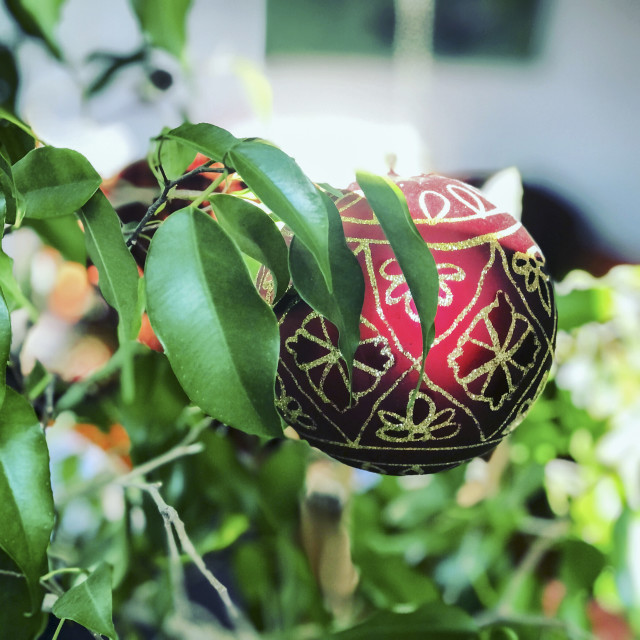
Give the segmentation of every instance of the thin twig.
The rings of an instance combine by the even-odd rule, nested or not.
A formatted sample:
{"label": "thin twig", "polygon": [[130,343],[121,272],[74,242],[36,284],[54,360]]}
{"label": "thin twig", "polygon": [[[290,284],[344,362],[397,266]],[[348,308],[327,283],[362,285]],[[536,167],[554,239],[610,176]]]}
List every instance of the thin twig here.
{"label": "thin twig", "polygon": [[126,247],[132,247],[136,242],[138,237],[149,220],[168,199],[169,192],[175,187],[185,180],[198,174],[207,172],[220,173],[224,173],[227,169],[211,168],[214,161],[210,160],[204,164],[171,181],[165,182],[162,193],[149,207],[135,229],[126,241]]}
{"label": "thin twig", "polygon": [[[219,581],[206,566],[202,558],[198,553],[188,535],[184,524],[176,510],[165,502],[158,489],[158,484],[129,484],[128,486],[137,488],[148,493],[154,501],[165,522],[168,537],[175,544],[171,530],[171,526],[173,527],[183,550],[218,594],[224,606],[230,621],[236,629],[245,626],[241,614],[231,600],[226,586]],[[170,545],[170,552],[173,553]]]}
{"label": "thin twig", "polygon": [[136,479],[180,458],[199,453],[204,449],[203,443],[192,443],[212,421],[208,418],[192,428],[185,438],[173,448],[161,455],[135,468],[129,472],[120,476],[111,472],[101,473],[89,482],[79,485],[72,490],[57,497],[57,505],[64,505],[76,497],[92,493],[113,482],[122,485],[127,485],[132,479]]}
{"label": "thin twig", "polygon": [[20,578],[25,578],[25,575],[21,573],[8,570],[4,570],[0,569],[0,575],[9,577]]}
{"label": "thin twig", "polygon": [[118,484],[128,485],[132,479],[141,477],[179,458],[199,453],[204,450],[204,444],[200,442],[188,445],[181,444],[173,448],[161,455],[135,468],[123,476],[117,478]]}

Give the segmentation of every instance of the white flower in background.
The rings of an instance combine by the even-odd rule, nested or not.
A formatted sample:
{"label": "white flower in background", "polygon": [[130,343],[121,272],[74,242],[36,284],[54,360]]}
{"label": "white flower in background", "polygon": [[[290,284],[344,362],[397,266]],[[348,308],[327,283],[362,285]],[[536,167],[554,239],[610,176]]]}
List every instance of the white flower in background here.
{"label": "white flower in background", "polygon": [[[224,127],[254,115],[252,96],[245,90],[250,70],[257,75],[264,59],[265,17],[263,0],[240,0],[234,4],[234,12],[221,11],[219,6],[206,0],[194,0],[188,16],[186,50],[182,62],[160,49],[151,49],[146,61],[122,66],[103,89],[89,98],[84,94],[106,67],[106,60],[95,53],[129,57],[142,48],[143,40],[135,17],[127,0],[102,3],[97,0],[67,0],[56,32],[65,62],[54,59],[40,43],[30,39],[21,42],[16,52],[21,78],[18,110],[45,142],[57,146],[72,148],[84,154],[104,177],[111,176],[127,164],[146,156],[150,138],[157,135],[163,127],[176,127],[185,119],[214,122]],[[155,69],[169,73],[169,85],[162,88],[153,85],[151,75]]]}

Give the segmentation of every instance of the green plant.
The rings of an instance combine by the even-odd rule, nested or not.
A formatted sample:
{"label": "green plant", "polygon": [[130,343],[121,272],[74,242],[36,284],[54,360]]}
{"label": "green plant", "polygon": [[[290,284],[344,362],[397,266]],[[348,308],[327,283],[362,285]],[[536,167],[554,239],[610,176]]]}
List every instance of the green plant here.
{"label": "green plant", "polygon": [[[281,151],[260,141],[239,139],[211,125],[188,125],[164,132],[153,142],[149,165],[154,171],[151,219],[138,228],[139,219],[123,223],[99,188],[102,180],[83,157],[73,151],[36,145],[37,135],[15,112],[18,75],[9,50],[3,50],[2,74],[8,88],[0,112],[0,211],[5,223],[0,265],[0,376],[0,635],[12,638],[119,637],[226,638],[378,638],[552,640],[638,636],[640,624],[636,541],[640,517],[637,471],[638,308],[640,277],[637,267],[619,268],[600,280],[574,273],[560,286],[557,370],[522,424],[489,458],[431,476],[383,477],[333,463],[302,442],[282,437],[279,418],[271,405],[277,355],[276,319],[250,285],[259,264],[266,264],[276,280],[275,295],[281,294],[289,279],[286,250],[262,206],[287,212],[289,224],[302,230],[324,282],[335,284],[323,232],[291,198],[312,192],[322,218],[330,186],[316,190]],[[23,25],[59,53],[54,36],[60,1],[48,3],[5,2]],[[138,1],[136,13],[152,47],[165,41],[179,52],[183,19],[162,20]],[[230,358],[253,358],[259,344],[266,345],[256,376],[218,376],[215,395],[206,393],[210,369]],[[198,150],[221,165],[208,167],[210,181],[193,194],[181,177]],[[136,341],[143,312],[148,308],[169,355],[158,354]],[[231,169],[237,169],[263,201],[260,207],[249,192],[217,193]],[[222,290],[225,311],[185,285],[184,274],[201,283],[197,291]],[[237,337],[220,351],[210,343],[216,326]],[[142,278],[135,262],[145,263],[145,245],[155,235]],[[238,312],[251,314],[249,332],[235,319]],[[237,228],[236,219],[258,221]],[[216,206],[217,224],[206,215]],[[252,302],[245,309],[238,292]],[[170,39],[162,35],[178,25]]]}

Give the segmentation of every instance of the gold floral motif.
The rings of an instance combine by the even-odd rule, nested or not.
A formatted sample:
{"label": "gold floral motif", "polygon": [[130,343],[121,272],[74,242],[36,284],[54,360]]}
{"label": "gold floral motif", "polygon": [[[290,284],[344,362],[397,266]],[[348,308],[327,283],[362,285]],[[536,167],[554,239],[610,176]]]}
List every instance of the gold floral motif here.
{"label": "gold floral motif", "polygon": [[[404,275],[400,269],[400,266],[394,258],[390,258],[383,263],[379,270],[380,275],[390,283],[385,294],[385,303],[390,306],[404,301],[405,312],[414,322],[419,323],[420,319],[418,313],[412,308],[413,300]],[[395,269],[399,273],[388,273],[388,269],[391,264],[395,264]]]}
{"label": "gold floral motif", "polygon": [[537,290],[541,300],[544,310],[550,315],[551,311],[550,276],[544,271],[545,262],[542,256],[516,252],[513,257],[512,264],[513,272],[524,277],[527,292],[533,292]]}
{"label": "gold floral motif", "polygon": [[[517,313],[507,294],[499,290],[494,301],[483,309],[459,339],[456,349],[449,354],[448,362],[454,371],[456,380],[462,385],[470,398],[489,403],[492,410],[499,410],[516,389],[519,383],[535,364],[541,345],[529,320],[521,314]],[[494,316],[511,318],[505,331],[497,328],[491,318],[493,310],[499,309]],[[473,362],[481,361],[480,365],[468,372],[463,369],[467,358]]]}
{"label": "gold floral motif", "polygon": [[307,430],[313,431],[317,429],[316,425],[310,416],[303,412],[302,408],[299,402],[294,398],[287,396],[281,378],[277,375],[277,384],[278,392],[275,405],[282,415],[283,418],[288,425],[301,427]]}
{"label": "gold floral motif", "polygon": [[[311,312],[294,335],[285,340],[285,348],[292,355],[297,366],[306,375],[308,383],[314,390],[320,400],[341,412],[348,408],[348,403],[339,407],[329,396],[336,398],[335,388],[327,394],[325,390],[325,384],[335,384],[338,379],[343,384],[344,397],[348,399],[349,381],[345,363],[338,348],[330,338],[325,318],[316,312]],[[354,403],[374,390],[382,377],[393,364],[394,357],[386,338],[378,334],[360,341],[358,349],[374,347],[376,351],[378,366],[374,367],[357,360],[357,351],[353,366],[355,370],[368,374],[368,384],[355,390],[353,394]],[[312,361],[303,361],[300,357],[300,353],[309,353],[309,345],[303,344],[312,342],[311,348],[319,354]],[[368,355],[367,361],[374,360]]]}
{"label": "gold floral motif", "polygon": [[[437,411],[435,403],[429,396],[423,393],[418,393],[414,402],[410,402],[405,415],[390,411],[378,410],[378,416],[383,424],[376,432],[377,438],[389,442],[405,443],[424,442],[436,439],[444,439],[452,437],[459,432],[460,426],[454,422],[455,412],[454,408],[448,408]],[[419,402],[426,403],[427,410],[425,418],[416,423],[415,418],[416,406]],[[444,434],[439,435],[438,431],[446,429]]]}
{"label": "gold floral motif", "polygon": [[460,282],[464,280],[466,276],[465,272],[461,267],[451,263],[443,263],[437,265],[437,268],[439,276],[440,292],[438,303],[439,306],[446,307],[451,305],[453,301],[453,294],[448,283],[451,282]]}

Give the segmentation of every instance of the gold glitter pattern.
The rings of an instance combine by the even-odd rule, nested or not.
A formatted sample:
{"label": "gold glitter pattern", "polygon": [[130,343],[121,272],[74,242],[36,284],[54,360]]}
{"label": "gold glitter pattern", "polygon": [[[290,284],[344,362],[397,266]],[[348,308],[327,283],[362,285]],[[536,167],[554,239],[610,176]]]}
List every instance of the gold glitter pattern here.
{"label": "gold glitter pattern", "polygon": [[276,387],[278,391],[275,404],[288,424],[303,428],[307,430],[316,430],[317,428],[312,418],[304,413],[299,402],[294,398],[287,396],[280,376],[277,376],[277,380]]}
{"label": "gold glitter pattern", "polygon": [[[374,215],[359,192],[351,192],[336,201],[344,225],[347,242],[363,269],[367,291],[361,318],[361,340],[354,361],[352,395],[349,399],[347,370],[337,347],[338,329],[290,292],[276,306],[282,337],[277,389],[277,406],[286,422],[299,429],[302,437],[342,462],[378,473],[399,475],[434,472],[455,466],[489,451],[520,423],[544,388],[554,353],[556,323],[552,286],[540,251],[518,221],[491,205],[477,189],[436,175],[396,182],[404,192],[416,225],[432,251],[437,265],[440,283],[435,339],[427,358],[423,381],[412,403],[410,398],[418,381],[421,358],[419,318],[403,274]],[[264,268],[257,281],[263,297],[273,300],[273,284]]]}
{"label": "gold glitter pattern", "polygon": [[[411,318],[414,322],[419,323],[420,319],[415,308],[411,294],[404,275],[401,271],[398,262],[394,258],[390,258],[381,265],[379,269],[380,275],[390,283],[385,294],[385,301],[387,305],[393,305],[402,302],[407,316]],[[389,270],[393,271],[390,274]]]}
{"label": "gold glitter pattern", "polygon": [[[537,355],[541,347],[531,324],[525,316],[516,312],[507,295],[499,290],[493,303],[481,310],[468,328],[460,338],[456,348],[448,357],[449,364],[454,370],[456,379],[473,399],[488,402],[493,411],[499,410],[517,388],[518,384],[535,364]],[[459,362],[466,354],[467,349],[483,352],[481,356],[474,354],[474,364],[480,360],[482,364],[465,373]],[[507,330],[502,332],[492,318],[510,317]],[[534,341],[533,356],[528,341]],[[473,392],[476,387],[481,384],[479,391]]]}
{"label": "gold glitter pattern", "polygon": [[[302,325],[293,336],[285,340],[285,348],[293,357],[298,368],[305,373],[309,383],[322,401],[330,405],[336,410],[343,411],[348,408],[347,400],[349,385],[348,374],[339,350],[330,337],[327,320],[316,312],[312,312],[305,319]],[[366,383],[353,390],[354,403],[361,397],[374,391],[383,375],[393,364],[393,355],[386,340],[379,335],[361,341],[359,347],[361,354],[363,348],[373,347],[380,357],[380,367],[376,368],[362,362],[356,357],[353,368],[360,373],[359,380],[365,379]],[[325,392],[325,385],[329,380],[333,390],[338,378],[344,387],[343,402],[338,406],[335,401],[335,391],[330,399]],[[300,359],[300,353],[307,353],[313,351],[314,358],[306,362]],[[309,350],[309,345],[303,345],[310,342],[314,349]]]}
{"label": "gold glitter pattern", "polygon": [[539,255],[533,255],[516,252],[513,257],[512,266],[515,273],[524,277],[527,292],[538,292],[543,306],[546,312],[550,315],[552,310],[551,307],[550,276],[544,271],[544,259]]}
{"label": "gold glitter pattern", "polygon": [[[460,426],[454,422],[455,411],[451,407],[438,411],[434,401],[427,395],[423,393],[418,393],[414,402],[410,402],[404,415],[389,411],[379,410],[378,414],[383,426],[377,430],[376,435],[382,440],[389,442],[422,442],[439,437],[439,433],[446,438],[453,437],[458,433]],[[416,414],[421,403],[427,406],[426,416],[420,420],[416,422]]]}

